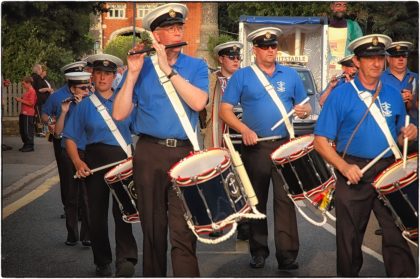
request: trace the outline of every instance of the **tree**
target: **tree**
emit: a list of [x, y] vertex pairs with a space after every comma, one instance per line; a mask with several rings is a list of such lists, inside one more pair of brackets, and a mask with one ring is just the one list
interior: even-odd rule
[[57, 86], [63, 83], [63, 78], [60, 68], [66, 64], [79, 59], [87, 53], [91, 53], [95, 41], [89, 35], [90, 20], [89, 15], [93, 12], [101, 12], [102, 2], [3, 2], [2, 7], [2, 75], [15, 82], [20, 80], [23, 76], [28, 75], [32, 72], [32, 66], [36, 63], [45, 63], [48, 68], [48, 80]]
[[[119, 36], [118, 36], [114, 39], [108, 42], [108, 43], [104, 50], [104, 53], [110, 54], [118, 57], [123, 60], [123, 61], [126, 66], [127, 62], [127, 54], [129, 50], [133, 48], [133, 37], [132, 35], [128, 36], [121, 35]], [[145, 48], [150, 48], [152, 43], [152, 39], [147, 31], [144, 31], [140, 33], [140, 39], [137, 35], [135, 41], [136, 43], [141, 41], [145, 44]]]

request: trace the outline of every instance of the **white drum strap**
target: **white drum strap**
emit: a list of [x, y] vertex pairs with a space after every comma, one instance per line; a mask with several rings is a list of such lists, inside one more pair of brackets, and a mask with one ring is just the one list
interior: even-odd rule
[[283, 104], [275, 91], [273, 86], [272, 85], [268, 80], [262, 71], [258, 68], [256, 64], [254, 64], [250, 66], [253, 69], [259, 80], [266, 90], [279, 110], [283, 118], [290, 137], [291, 139], [295, 138], [294, 131], [293, 127], [287, 114], [288, 114]]
[[[396, 159], [400, 159], [402, 156], [401, 152], [392, 136], [385, 118], [380, 111], [375, 102], [370, 108], [369, 112], [372, 116], [382, 131]], [[372, 100], [372, 95], [368, 92], [364, 91], [360, 91], [355, 84], [353, 79], [351, 83], [358, 95], [361, 100], [362, 100], [368, 109], [371, 104]]]
[[157, 56], [155, 55], [151, 57], [153, 65], [158, 76], [159, 80], [165, 91], [178, 117], [183, 128], [195, 151], [200, 150], [197, 133], [194, 130], [188, 118], [184, 108], [174, 87], [172, 83], [165, 74], [160, 68], [158, 64]]
[[115, 124], [113, 120], [105, 107], [98, 98], [95, 94], [91, 94], [89, 97], [92, 102], [95, 106], [107, 125], [117, 141], [120, 145], [121, 147], [127, 155], [128, 158], [132, 157], [132, 153], [131, 144], [127, 144], [121, 134], [118, 128]]

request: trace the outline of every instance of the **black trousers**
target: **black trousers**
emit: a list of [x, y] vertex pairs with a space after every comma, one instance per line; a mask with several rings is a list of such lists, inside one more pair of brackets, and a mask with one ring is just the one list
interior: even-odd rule
[[[351, 277], [359, 276], [358, 275], [363, 263], [363, 256], [361, 248], [364, 236], [371, 212], [373, 211], [383, 231], [382, 242], [382, 252], [387, 276], [392, 277], [416, 277], [416, 272], [414, 259], [407, 243], [403, 238], [400, 231], [395, 224], [392, 216], [390, 212], [378, 198], [376, 191], [371, 184], [378, 173], [387, 167], [394, 161], [393, 158], [389, 158], [381, 160], [365, 173], [359, 184], [353, 185], [346, 185], [347, 179], [336, 171], [337, 179], [335, 197], [336, 217], [337, 269], [338, 276]], [[349, 156], [344, 159], [349, 163], [356, 164], [361, 168], [365, 166], [370, 160]]]
[[[104, 180], [104, 176], [111, 168], [96, 172], [86, 178], [86, 184], [90, 225], [90, 235], [94, 260], [94, 264], [99, 265], [110, 264], [112, 261], [112, 255], [109, 238], [108, 227], [108, 215], [110, 191], [108, 186]], [[122, 262], [127, 260], [137, 264], [137, 245], [132, 232], [132, 225], [124, 222], [122, 219], [122, 215], [117, 203], [113, 197], [112, 209], [115, 225], [116, 251], [116, 263]], [[125, 152], [118, 146], [114, 146], [102, 144], [92, 144], [86, 146], [85, 155], [85, 161], [91, 170], [92, 169], [118, 161], [123, 160], [127, 157]]]
[[19, 117], [19, 128], [21, 139], [23, 143], [23, 148], [34, 148], [34, 121], [35, 117], [22, 114], [20, 114]]
[[199, 272], [198, 263], [196, 255], [196, 238], [192, 232], [188, 227], [184, 217], [184, 208], [181, 200], [172, 188], [172, 184], [168, 176], [168, 172], [172, 166], [185, 156], [192, 150], [192, 146], [178, 147], [172, 148], [161, 145], [145, 140], [140, 137], [136, 145], [136, 150], [134, 160], [134, 179], [138, 197], [138, 205], [143, 233], [143, 275], [146, 277], [162, 277], [166, 276], [167, 268], [167, 237], [168, 225], [171, 245], [171, 256], [174, 277], [199, 277]]
[[[81, 179], [74, 179], [73, 177], [76, 171], [72, 162], [64, 148], [61, 153], [61, 162], [63, 166], [63, 170], [64, 178], [60, 184], [65, 192], [66, 199], [64, 208], [66, 216], [67, 240], [72, 242], [80, 240], [90, 240], [89, 231], [89, 226], [88, 209], [86, 188], [85, 181]], [[79, 155], [82, 160], [84, 159], [84, 152], [79, 150]], [[80, 212], [81, 225], [80, 230], [80, 237], [79, 234], [79, 228], [78, 224], [79, 216]]]
[[[256, 207], [260, 212], [265, 214], [267, 211], [267, 204], [270, 181], [271, 179], [273, 183], [273, 197], [274, 219], [274, 235], [276, 251], [276, 257], [279, 264], [286, 264], [294, 261], [298, 255], [299, 245], [299, 241], [295, 209], [293, 203], [287, 196], [286, 192], [283, 187], [284, 183], [276, 169], [270, 158], [270, 154], [287, 140], [279, 140], [277, 141], [260, 142], [253, 146], [248, 146], [242, 145], [242, 159], [247, 172], [259, 202]], [[268, 234], [267, 219], [260, 220], [250, 220], [250, 238], [249, 240], [250, 252], [252, 256], [259, 256], [268, 257], [269, 251], [267, 240]]]
[[61, 182], [65, 180], [64, 173], [64, 167], [61, 161], [62, 161], [62, 156], [61, 154], [63, 151], [61, 144], [62, 139], [60, 138], [54, 138], [53, 136], [53, 141], [54, 155], [56, 160], [59, 177], [60, 183], [60, 190], [61, 200], [63, 205], [63, 209], [65, 207], [66, 193], [67, 192], [63, 187], [63, 183]]

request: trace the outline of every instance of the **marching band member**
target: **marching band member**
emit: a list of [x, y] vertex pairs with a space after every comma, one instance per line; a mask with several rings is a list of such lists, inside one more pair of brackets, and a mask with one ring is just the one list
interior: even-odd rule
[[[218, 61], [220, 65], [220, 69], [212, 73], [209, 78], [209, 101], [205, 109], [200, 114], [205, 120], [204, 135], [204, 148], [217, 147], [224, 146], [222, 138], [222, 134], [227, 127], [219, 117], [218, 113], [222, 97], [228, 82], [234, 72], [239, 69], [241, 60], [241, 51], [243, 44], [236, 41], [230, 41], [217, 45], [214, 49], [214, 53], [217, 57]], [[238, 229], [237, 239], [246, 240], [249, 238], [249, 226], [247, 220], [242, 220], [238, 225]], [[217, 237], [217, 232], [212, 234]]]
[[[71, 246], [75, 246], [78, 240], [82, 240], [82, 245], [87, 246], [91, 246], [89, 231], [88, 209], [86, 189], [84, 181], [74, 179], [73, 175], [75, 171], [74, 167], [65, 149], [65, 141], [61, 141], [62, 132], [67, 121], [68, 117], [75, 108], [76, 104], [80, 102], [83, 97], [87, 96], [90, 88], [91, 81], [91, 74], [84, 72], [70, 72], [65, 74], [67, 84], [72, 96], [62, 101], [60, 113], [54, 128], [54, 138], [60, 138], [61, 144], [60, 161], [62, 165], [63, 179], [60, 183], [66, 191], [65, 195], [65, 208], [67, 235], [66, 245]], [[79, 156], [84, 157], [85, 141], [84, 140], [77, 142]], [[80, 238], [78, 224], [79, 216], [81, 220]]]
[[[126, 159], [127, 155], [106, 123], [100, 112], [101, 108], [95, 106], [92, 95], [77, 105], [74, 111], [70, 116], [64, 128], [64, 134], [67, 152], [77, 171], [77, 176], [85, 178], [89, 209], [90, 231], [96, 274], [103, 277], [111, 275], [112, 254], [109, 240], [108, 227], [109, 188], [104, 179], [104, 175], [109, 169], [91, 173], [91, 169]], [[134, 267], [137, 262], [137, 246], [132, 231], [132, 225], [124, 222], [116, 200], [113, 198], [112, 209], [115, 225], [116, 251], [116, 268], [115, 277], [132, 277], [135, 271]], [[103, 107], [111, 114], [113, 104], [115, 100], [115, 93], [112, 89], [112, 84], [118, 66], [122, 65], [121, 59], [107, 54], [99, 54], [88, 57], [88, 61], [92, 63], [93, 67], [92, 81], [95, 85], [95, 95]], [[132, 140], [129, 126], [131, 122], [131, 116], [123, 121], [115, 121], [116, 126], [130, 148]], [[77, 149], [77, 144], [84, 139], [86, 140], [85, 156], [84, 160], [80, 159]]]
[[[409, 70], [407, 66], [408, 62], [408, 58], [413, 47], [412, 42], [401, 41], [392, 43], [387, 50], [388, 54], [386, 58], [388, 64], [388, 68], [383, 73], [381, 77], [382, 82], [386, 83], [397, 89], [400, 93], [406, 106], [407, 112], [410, 116], [410, 122], [418, 127], [419, 123], [418, 118], [418, 104], [419, 92], [418, 88], [419, 84], [418, 74]], [[410, 152], [418, 151], [418, 141], [416, 140], [409, 147]]]
[[[113, 115], [115, 119], [125, 119], [133, 109], [137, 115], [134, 124], [134, 131], [139, 137], [134, 158], [134, 179], [138, 197], [138, 206], [141, 213], [141, 222], [143, 233], [143, 275], [149, 277], [154, 276], [163, 277], [167, 275], [167, 236], [168, 226], [171, 245], [171, 257], [174, 276], [196, 277], [200, 275], [196, 253], [196, 238], [184, 219], [185, 211], [181, 200], [173, 189], [172, 184], [167, 173], [172, 165], [189, 154], [193, 149], [187, 136], [162, 84], [171, 82], [186, 112], [186, 116], [194, 129], [198, 129], [198, 112], [204, 108], [208, 98], [208, 67], [202, 59], [196, 59], [181, 53], [181, 47], [164, 49], [166, 45], [182, 42], [184, 38], [184, 24], [188, 9], [184, 4], [169, 3], [158, 7], [143, 17], [143, 28], [151, 31], [156, 41], [153, 46], [156, 50], [156, 56], [145, 58], [145, 54], [128, 55], [128, 67], [115, 101]], [[131, 51], [143, 50], [144, 45], [140, 44]], [[156, 71], [161, 72], [162, 85]], [[153, 65], [153, 59], [158, 61]]]
[[[274, 234], [277, 260], [279, 269], [297, 269], [299, 264], [295, 262], [299, 248], [299, 243], [295, 211], [293, 203], [287, 196], [277, 171], [270, 159], [270, 153], [288, 140], [290, 131], [283, 125], [273, 131], [269, 128], [283, 116], [273, 98], [278, 98], [288, 113], [294, 106], [298, 118], [306, 118], [311, 112], [310, 104], [296, 105], [308, 97], [302, 82], [295, 70], [276, 63], [278, 40], [281, 30], [273, 27], [266, 27], [253, 31], [248, 35], [247, 40], [252, 43], [256, 64], [236, 71], [230, 79], [223, 97], [219, 115], [229, 126], [242, 134], [242, 158], [259, 202], [256, 208], [262, 213], [266, 215], [270, 178], [273, 182], [274, 201]], [[265, 259], [269, 256], [267, 219], [261, 220], [250, 220], [250, 232], [249, 245], [252, 258], [250, 264], [254, 268], [262, 268], [265, 264]], [[242, 123], [233, 112], [233, 107], [240, 102], [243, 109]], [[265, 89], [261, 75], [272, 85], [274, 97]], [[261, 142], [257, 142], [258, 137], [268, 137], [279, 135], [279, 139]]]
[[[379, 82], [384, 66], [386, 49], [392, 40], [386, 35], [373, 34], [356, 39], [349, 45], [349, 49], [355, 53], [353, 61], [359, 70], [353, 82], [344, 84], [333, 90], [325, 103], [317, 122], [315, 130], [315, 149], [336, 169], [337, 179], [335, 192], [337, 259], [337, 276], [352, 277], [358, 277], [363, 261], [361, 246], [372, 209], [383, 231], [382, 250], [387, 277], [412, 277], [416, 276], [415, 262], [407, 243], [403, 238], [390, 213], [383, 203], [378, 199], [377, 194], [371, 183], [377, 175], [394, 161], [393, 154], [397, 157], [400, 153], [398, 149], [394, 144], [396, 140], [402, 146], [404, 136], [413, 141], [417, 135], [417, 128], [412, 124], [404, 129], [405, 110], [401, 95], [392, 87], [385, 83]], [[393, 148], [371, 168], [363, 174], [361, 170], [366, 164], [384, 151], [389, 147]], [[386, 118], [387, 127], [381, 127], [375, 119]], [[336, 150], [331, 147], [328, 140], [336, 140]], [[363, 118], [369, 107], [370, 112]], [[347, 179], [351, 184], [347, 185]]]
[[227, 83], [234, 72], [239, 69], [241, 60], [240, 50], [241, 50], [244, 44], [234, 41], [227, 42], [217, 45], [214, 49], [214, 53], [217, 57], [218, 61], [220, 65], [220, 69], [212, 73], [209, 78], [209, 101], [204, 111], [205, 117], [204, 146], [205, 148], [214, 147], [219, 147], [223, 146], [222, 141], [222, 134], [224, 131], [225, 125], [218, 116], [219, 108], [223, 94], [227, 85]]
[[[61, 183], [64, 181], [63, 175], [64, 169], [63, 165], [60, 160], [61, 156], [62, 148], [62, 141], [61, 134], [54, 136], [54, 124], [56, 120], [60, 117], [61, 111], [62, 101], [66, 99], [71, 98], [73, 95], [69, 88], [69, 84], [66, 84], [60, 88], [50, 95], [46, 102], [42, 107], [42, 115], [41, 117], [43, 122], [48, 125], [51, 137], [50, 141], [52, 141], [54, 150], [54, 155], [56, 160], [60, 183], [61, 200], [65, 211], [65, 200], [67, 199], [66, 194], [69, 190], [65, 188], [65, 183]], [[61, 72], [64, 74], [74, 72], [83, 72], [86, 65], [86, 61], [76, 61], [78, 62], [73, 62], [66, 65], [61, 68]], [[65, 219], [65, 213], [60, 217]]]
[[337, 62], [337, 63], [341, 65], [343, 73], [341, 75], [333, 77], [328, 84], [327, 88], [322, 92], [320, 93], [319, 100], [320, 105], [323, 106], [323, 105], [328, 97], [332, 90], [338, 86], [344, 83], [349, 82], [352, 80], [357, 71], [357, 68], [352, 61], [353, 55], [354, 54], [347, 56]]

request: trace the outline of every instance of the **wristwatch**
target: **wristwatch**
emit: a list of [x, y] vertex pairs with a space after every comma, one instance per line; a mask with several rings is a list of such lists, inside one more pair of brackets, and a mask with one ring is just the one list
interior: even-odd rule
[[167, 76], [168, 79], [172, 79], [170, 78], [174, 76], [179, 74], [178, 73], [175, 69], [172, 69], [170, 74], [168, 75]]

